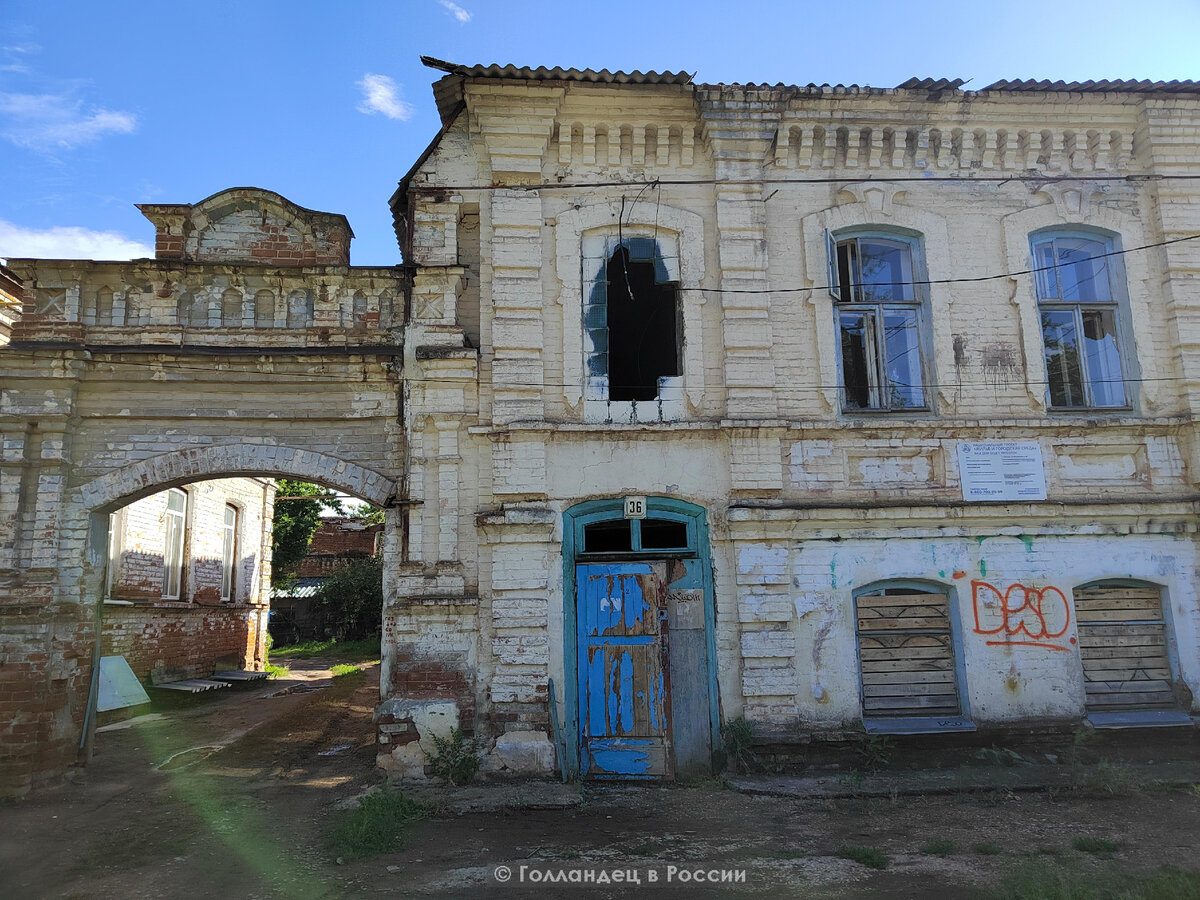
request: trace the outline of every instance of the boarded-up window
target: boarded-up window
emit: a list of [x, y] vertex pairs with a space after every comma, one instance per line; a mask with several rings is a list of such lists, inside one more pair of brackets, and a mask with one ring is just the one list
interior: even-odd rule
[[856, 601], [857, 632], [860, 660], [864, 718], [884, 718], [900, 716], [957, 716], [961, 712], [947, 594], [903, 588], [889, 588], [857, 596]]
[[1076, 590], [1074, 594], [1080, 653], [1084, 671], [1087, 707], [1089, 711], [1173, 708], [1176, 704], [1172, 683], [1160, 589], [1153, 585], [1103, 584]]

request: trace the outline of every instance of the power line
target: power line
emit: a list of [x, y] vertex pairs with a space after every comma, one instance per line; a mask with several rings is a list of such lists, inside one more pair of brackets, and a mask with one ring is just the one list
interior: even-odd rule
[[655, 183], [667, 186], [698, 186], [702, 185], [743, 186], [805, 184], [928, 183], [950, 182], [966, 184], [979, 183], [1037, 182], [1042, 183], [1107, 182], [1142, 183], [1164, 181], [1185, 181], [1200, 180], [1200, 174], [1158, 173], [1116, 175], [1051, 175], [1026, 171], [994, 176], [929, 176], [855, 177], [853, 173], [836, 177], [771, 178], [738, 180], [711, 178], [677, 179], [666, 178], [572, 182], [566, 181], [503, 185], [410, 185], [409, 192], [423, 194], [511, 191], [518, 192], [559, 189], [573, 190], [612, 187], [636, 187]]
[[[890, 282], [871, 282], [868, 286], [925, 286], [939, 284], [978, 283], [1054, 270], [1079, 263], [1115, 257], [1199, 239], [1200, 233], [1134, 247], [1115, 250], [1045, 266], [982, 276]], [[270, 355], [272, 348], [260, 348], [165, 345], [160, 348], [139, 347], [134, 352], [141, 354], [210, 354], [216, 357], [248, 359], [254, 356]], [[747, 289], [684, 287], [678, 289], [708, 293], [766, 294], [829, 291], [831, 285], [814, 285], [810, 287]], [[120, 365], [148, 368], [157, 371], [190, 371], [211, 373], [224, 370], [206, 367], [115, 359], [100, 361], [92, 359], [91, 365]], [[385, 349], [396, 350], [390, 345], [370, 345], [366, 347], [337, 347], [337, 356], [347, 360], [346, 365], [363, 365], [349, 361], [350, 357], [377, 355]], [[576, 383], [524, 382], [508, 381], [503, 386], [523, 388], [577, 388]], [[1186, 381], [1184, 377], [1171, 376], [1158, 378], [1121, 378], [1099, 383], [1140, 383]], [[84, 345], [77, 348], [88, 352], [114, 354], [123, 352], [119, 345]], [[255, 375], [276, 378], [321, 379], [309, 373], [282, 373], [257, 371]], [[789, 385], [788, 389], [812, 392], [843, 388], [842, 384], [828, 385], [819, 383], [812, 385]], [[323, 351], [319, 346], [283, 350], [283, 354], [303, 352], [307, 356], [321, 356]], [[974, 382], [943, 382], [928, 389], [950, 389], [974, 385]], [[462, 379], [423, 378], [414, 384], [443, 383], [462, 384]], [[1011, 382], [1029, 386], [1043, 386], [1051, 383], [1015, 379]], [[23, 342], [16, 349], [37, 352], [36, 342]], [[76, 349], [53, 341], [53, 350]], [[619, 385], [610, 384], [609, 388], [636, 387], [641, 385]], [[848, 287], [859, 287], [867, 283], [856, 283]], [[647, 187], [658, 185], [657, 181], [647, 183]]]
[[1123, 248], [1054, 264], [1009, 272], [979, 276], [888, 282], [859, 282], [846, 286], [825, 284], [806, 287], [782, 287], [755, 289], [680, 287], [680, 290], [709, 293], [754, 294], [793, 293], [813, 291], [827, 291], [837, 287], [859, 288], [864, 286], [873, 287], [929, 286], [948, 284], [979, 283], [1050, 271], [1084, 262], [1126, 255], [1130, 253], [1159, 248], [1178, 243], [1200, 239], [1199, 233], [1129, 248]]
[[[996, 383], [1029, 387], [1047, 386], [1051, 381], [1037, 381], [1024, 378], [1001, 379], [978, 381], [937, 382], [918, 386], [925, 390], [945, 390], [969, 387], [995, 387]], [[95, 366], [117, 365], [161, 371], [202, 372], [212, 374], [222, 374], [229, 371], [210, 367], [190, 366], [167, 363], [162, 364], [120, 359], [91, 362]], [[1128, 384], [1184, 382], [1192, 379], [1182, 376], [1162, 376], [1158, 377], [1124, 377], [1117, 379], [1093, 379], [1092, 384]], [[844, 389], [843, 383], [802, 383], [790, 382], [779, 389], [788, 392], [811, 393]], [[546, 388], [578, 388], [581, 384], [549, 381], [533, 382], [506, 381], [494, 386], [493, 391], [507, 387], [535, 389]], [[328, 383], [328, 378], [308, 373], [276, 373], [254, 371], [254, 377], [289, 378]], [[456, 379], [432, 377], [406, 382], [410, 387], [426, 384], [462, 384], [465, 379]], [[350, 387], [356, 384], [338, 377], [334, 383]], [[1105, 409], [1089, 407], [1080, 411], [1093, 412]], [[656, 399], [636, 402], [647, 404], [657, 403]], [[640, 385], [613, 385], [609, 387], [636, 387]]]

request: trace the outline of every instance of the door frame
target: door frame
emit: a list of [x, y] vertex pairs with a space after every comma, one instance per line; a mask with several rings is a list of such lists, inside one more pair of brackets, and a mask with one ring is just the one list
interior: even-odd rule
[[579, 697], [576, 565], [591, 562], [643, 562], [672, 558], [695, 559], [699, 561], [703, 583], [706, 660], [712, 742], [715, 746], [720, 734], [720, 723], [715, 634], [715, 607], [711, 555], [706, 515], [703, 507], [674, 498], [647, 496], [646, 501], [647, 518], [667, 518], [688, 524], [689, 545], [686, 551], [654, 550], [599, 554], [595, 558], [581, 557], [585, 526], [596, 522], [623, 519], [624, 497], [584, 501], [569, 507], [563, 515], [563, 672], [566, 683], [562, 691], [565, 719], [563, 730], [567, 751], [563, 764], [572, 776], [580, 774]]

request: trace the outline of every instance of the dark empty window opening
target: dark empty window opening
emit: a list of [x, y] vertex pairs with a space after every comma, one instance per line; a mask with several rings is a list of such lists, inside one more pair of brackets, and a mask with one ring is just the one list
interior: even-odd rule
[[686, 548], [689, 544], [686, 524], [682, 522], [649, 518], [641, 521], [641, 545], [643, 549], [671, 549]]
[[659, 378], [680, 376], [680, 348], [677, 284], [666, 280], [666, 269], [655, 241], [645, 238], [628, 240], [617, 247], [608, 259], [595, 290], [605, 292], [607, 352], [608, 399], [614, 401], [654, 400], [659, 394]]
[[632, 537], [630, 520], [619, 519], [597, 522], [584, 526], [584, 551], [588, 553], [606, 553], [632, 551]]

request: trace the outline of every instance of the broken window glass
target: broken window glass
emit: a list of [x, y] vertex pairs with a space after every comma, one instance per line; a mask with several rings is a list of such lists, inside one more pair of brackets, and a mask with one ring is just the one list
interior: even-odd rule
[[1053, 235], [1033, 241], [1035, 276], [1047, 374], [1049, 403], [1054, 408], [1119, 408], [1129, 405], [1124, 383], [1117, 313], [1109, 242], [1086, 237]]
[[588, 553], [632, 551], [632, 533], [630, 520], [619, 519], [592, 523], [584, 526], [584, 551]]
[[670, 281], [657, 241], [650, 238], [630, 238], [616, 244], [600, 265], [583, 309], [584, 329], [587, 340], [587, 375], [592, 378], [607, 377], [608, 401], [647, 401], [659, 397], [659, 379], [680, 376], [680, 345], [677, 283]]
[[923, 371], [920, 296], [916, 290], [911, 242], [883, 237], [856, 237], [835, 242], [837, 283], [830, 290], [838, 300], [843, 405], [848, 410], [906, 410], [927, 408]]

